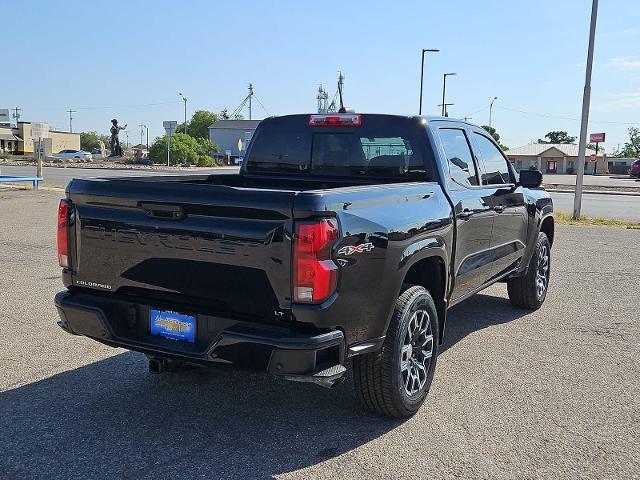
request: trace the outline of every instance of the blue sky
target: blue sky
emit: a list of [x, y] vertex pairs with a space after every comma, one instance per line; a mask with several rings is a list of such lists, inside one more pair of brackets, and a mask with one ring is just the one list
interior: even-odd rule
[[[5, 54], [0, 93], [0, 108], [22, 107], [23, 121], [46, 121], [59, 129], [68, 129], [68, 108], [74, 109], [74, 131], [95, 130], [106, 134], [111, 117], [129, 125], [130, 141], [139, 140], [139, 123], [148, 123], [152, 137], [162, 133], [162, 120], [183, 118], [183, 104], [177, 92], [186, 94], [190, 113], [195, 109], [234, 110], [246, 96], [248, 83], [252, 81], [257, 96], [271, 115], [314, 111], [317, 86], [322, 83], [333, 96], [338, 69], [345, 74], [345, 103], [360, 112], [417, 114], [421, 48], [439, 48], [441, 52], [429, 55], [426, 62], [424, 112], [438, 114], [443, 72], [458, 72], [447, 80], [447, 98], [451, 117], [471, 116], [474, 123], [488, 123], [488, 103], [497, 95], [492, 118], [506, 145], [516, 147], [543, 136], [549, 130], [565, 130], [577, 136], [583, 87], [591, 0], [578, 0], [417, 2], [191, 1], [113, 1], [113, 25], [109, 24], [108, 2], [24, 0], [3, 5]], [[600, 3], [592, 88], [590, 132], [608, 132], [608, 152], [627, 139], [627, 123], [640, 126], [640, 1], [608, 0]], [[253, 113], [263, 118], [267, 114], [256, 104]]]

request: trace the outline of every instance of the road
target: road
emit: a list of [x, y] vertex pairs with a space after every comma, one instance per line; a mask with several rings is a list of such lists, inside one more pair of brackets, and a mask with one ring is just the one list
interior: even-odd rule
[[[626, 220], [640, 221], [640, 196], [598, 195], [585, 194], [583, 198], [583, 215], [596, 216]], [[194, 171], [164, 170], [147, 170], [141, 169], [123, 170], [101, 169], [68, 168], [46, 167], [44, 174], [46, 181], [45, 185], [64, 186], [74, 177], [108, 176], [162, 175], [176, 175], [188, 173], [194, 173]], [[557, 209], [569, 212], [573, 211], [573, 194], [551, 193]], [[33, 166], [2, 166], [2, 172], [6, 175], [35, 175]], [[199, 169], [196, 173], [232, 173], [238, 170], [233, 169]], [[567, 175], [557, 175], [557, 177], [576, 177]]]
[[[583, 185], [586, 187], [595, 185], [605, 187], [640, 187], [640, 179], [633, 178], [627, 175], [613, 175], [609, 176], [599, 175], [593, 176], [586, 173], [583, 177]], [[577, 176], [576, 175], [558, 174], [544, 174], [544, 184], [575, 185]]]
[[350, 478], [623, 479], [640, 478], [640, 324], [636, 318], [639, 306], [640, 263], [629, 261], [639, 245], [636, 230], [606, 227], [557, 226], [553, 252], [551, 283], [545, 306], [533, 313], [510, 307], [503, 284], [496, 285], [451, 310], [432, 388], [425, 406], [410, 420], [398, 421], [376, 417], [359, 407], [350, 380], [332, 389], [276, 380], [265, 374], [219, 369], [149, 375], [144, 355], [113, 349], [84, 338], [67, 335], [55, 325], [58, 317], [51, 299], [62, 287], [55, 257], [56, 214], [59, 192], [0, 191], [0, 333], [2, 340], [0, 369], [0, 477], [10, 479], [308, 478], [321, 479]]
[[[594, 217], [599, 217], [640, 222], [640, 195], [636, 196], [611, 195], [595, 194], [583, 194], [581, 211], [582, 215]], [[573, 211], [574, 193], [562, 193], [550, 192], [554, 203], [554, 209], [571, 213]]]
[[[45, 180], [44, 185], [65, 187], [72, 178], [103, 177], [145, 176], [154, 175], [178, 175], [200, 173], [230, 173], [238, 171], [234, 168], [216, 169], [192, 169], [188, 170], [166, 169], [156, 169], [152, 170], [146, 169], [108, 169], [76, 168], [44, 167], [43, 177]], [[32, 176], [36, 174], [35, 166], [30, 165], [28, 166], [0, 166], [3, 175], [24, 176]]]

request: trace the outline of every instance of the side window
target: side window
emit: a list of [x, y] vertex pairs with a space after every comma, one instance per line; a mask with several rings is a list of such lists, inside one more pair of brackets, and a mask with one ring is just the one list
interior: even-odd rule
[[443, 128], [438, 131], [449, 163], [451, 178], [462, 185], [473, 186], [478, 185], [478, 180], [472, 154], [464, 131], [460, 129], [447, 128]]
[[479, 157], [483, 160], [484, 166], [484, 171], [481, 176], [483, 184], [487, 185], [496, 184], [506, 184], [512, 182], [507, 161], [500, 150], [486, 137], [482, 134], [474, 133], [474, 145]]

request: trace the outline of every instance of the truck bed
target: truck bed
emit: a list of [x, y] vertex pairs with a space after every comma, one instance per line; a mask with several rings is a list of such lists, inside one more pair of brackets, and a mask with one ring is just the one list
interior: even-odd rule
[[366, 185], [356, 182], [301, 180], [294, 181], [275, 178], [252, 178], [239, 175], [188, 175], [73, 180], [68, 186], [67, 195], [75, 207], [75, 227], [73, 235], [73, 269], [67, 275], [69, 286], [104, 291], [112, 294], [142, 296], [153, 299], [205, 307], [208, 311], [261, 322], [273, 322], [287, 315], [291, 303], [291, 237], [294, 209], [297, 220], [328, 210], [340, 210], [359, 201], [367, 205], [405, 202], [417, 183], [385, 183]]

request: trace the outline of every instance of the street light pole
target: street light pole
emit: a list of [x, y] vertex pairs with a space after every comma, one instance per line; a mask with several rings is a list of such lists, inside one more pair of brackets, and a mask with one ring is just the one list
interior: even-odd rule
[[424, 69], [424, 65], [425, 53], [428, 52], [439, 52], [439, 50], [437, 49], [422, 49], [421, 71], [420, 80], [420, 90], [419, 111], [419, 115], [422, 115], [423, 93], [423, 87]]
[[583, 97], [581, 126], [579, 142], [578, 168], [574, 200], [573, 219], [580, 220], [583, 182], [585, 163], [586, 141], [590, 102], [592, 68], [595, 36], [598, 8], [598, 0], [593, 0], [592, 6], [587, 61]]
[[457, 75], [457, 73], [445, 73], [443, 76], [443, 82], [442, 103], [442, 110], [441, 115], [445, 117], [446, 105], [445, 97], [446, 95], [446, 82], [447, 76]]
[[187, 98], [183, 96], [183, 94], [179, 92], [179, 94], [182, 98], [184, 102], [184, 133], [187, 134]]
[[496, 100], [498, 99], [497, 95], [496, 97], [494, 97], [490, 104], [490, 108], [489, 123], [490, 128], [492, 125], [492, 108], [495, 101]]

